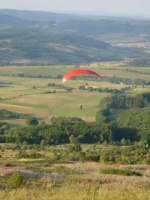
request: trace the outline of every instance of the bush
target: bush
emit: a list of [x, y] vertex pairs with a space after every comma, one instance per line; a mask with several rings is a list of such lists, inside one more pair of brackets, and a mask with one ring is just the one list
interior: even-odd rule
[[23, 184], [24, 178], [21, 174], [17, 172], [17, 173], [12, 174], [8, 179], [7, 182], [10, 187], [17, 188], [21, 186]]
[[118, 169], [108, 168], [106, 169], [102, 169], [101, 168], [100, 173], [105, 174], [119, 175], [130, 176], [142, 176], [142, 174], [138, 172], [130, 170], [124, 169]]
[[20, 158], [26, 158], [35, 159], [43, 157], [44, 156], [39, 153], [33, 152], [29, 153], [23, 152], [19, 152], [16, 156], [16, 158], [22, 159]]

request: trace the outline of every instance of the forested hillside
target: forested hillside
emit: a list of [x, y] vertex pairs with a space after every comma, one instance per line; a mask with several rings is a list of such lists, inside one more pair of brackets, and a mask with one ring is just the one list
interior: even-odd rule
[[148, 92], [146, 93], [138, 94], [135, 96], [117, 95], [116, 94], [109, 97], [107, 97], [101, 100], [100, 105], [101, 110], [97, 112], [96, 117], [97, 122], [103, 123], [104, 122], [109, 122], [113, 120], [114, 120], [113, 115], [114, 111], [117, 110], [121, 110], [125, 111], [131, 109], [135, 109], [140, 108], [145, 110], [145, 108], [149, 109], [150, 101], [150, 93]]

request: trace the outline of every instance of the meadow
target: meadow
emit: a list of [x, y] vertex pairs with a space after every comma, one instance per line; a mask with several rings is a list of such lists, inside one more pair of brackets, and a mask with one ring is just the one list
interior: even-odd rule
[[[104, 200], [106, 199], [111, 200], [115, 199], [120, 200], [149, 200], [150, 196], [150, 166], [142, 164], [143, 165], [122, 165], [118, 164], [114, 165], [91, 162], [76, 162], [64, 163], [50, 162], [56, 149], [60, 152], [67, 150], [67, 145], [63, 145], [53, 146], [48, 147], [44, 150], [37, 151], [42, 154], [43, 154], [43, 158], [37, 159], [33, 159], [29, 158], [19, 159], [15, 157], [19, 150], [10, 150], [11, 145], [1, 145], [1, 149], [4, 149], [1, 152], [2, 157], [0, 160], [0, 195], [1, 199], [14, 200], [46, 200], [50, 199], [57, 200], [55, 199], [80, 200], [87, 199], [100, 200]], [[130, 176], [111, 174], [105, 174], [101, 173], [101, 170], [105, 170], [108, 169], [113, 169], [126, 170], [141, 173], [141, 176]], [[11, 176], [13, 175], [18, 173], [23, 176], [23, 180], [19, 186], [16, 185], [18, 179], [13, 179], [13, 182], [9, 182]], [[94, 148], [94, 145], [83, 145], [83, 150]], [[101, 145], [97, 145], [97, 148], [101, 148], [105, 149], [106, 147]], [[29, 153], [31, 150], [28, 150]]]

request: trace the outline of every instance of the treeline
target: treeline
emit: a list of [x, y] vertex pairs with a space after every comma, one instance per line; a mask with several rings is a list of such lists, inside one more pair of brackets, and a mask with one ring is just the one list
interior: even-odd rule
[[145, 67], [146, 65], [146, 67], [150, 66], [150, 59], [145, 59], [147, 58], [143, 59], [140, 59], [132, 61], [130, 63], [131, 66], [140, 67]]
[[117, 93], [125, 93], [123, 92], [130, 89], [130, 87], [126, 87], [118, 90], [119, 89], [115, 89], [111, 88], [111, 89], [106, 87], [106, 88], [97, 87], [97, 88], [90, 86], [82, 86], [82, 85], [77, 88], [80, 90], [91, 92], [95, 92], [93, 91], [98, 92], [112, 93], [116, 94]]
[[[50, 125], [45, 125], [31, 126], [20, 128], [8, 130], [0, 135], [0, 142], [15, 143], [19, 144], [24, 142], [25, 141], [29, 144], [39, 144], [42, 142], [40, 141], [45, 141], [45, 145], [60, 144], [72, 142], [83, 143], [95, 143], [99, 142], [101, 143], [105, 142], [110, 143], [116, 141], [121, 141], [122, 137], [133, 142], [136, 141], [137, 137], [137, 133], [135, 129], [130, 128], [126, 129], [126, 131], [111, 124], [102, 124], [102, 125], [95, 123], [87, 123], [80, 119], [67, 118], [63, 118], [59, 117], [60, 118], [55, 118], [55, 122]], [[132, 134], [127, 134], [132, 131]]]
[[[64, 117], [52, 117], [50, 125], [44, 124], [36, 125], [32, 125], [25, 127], [13, 129], [8, 129], [0, 134], [0, 142], [4, 142], [11, 143], [21, 144], [25, 142], [28, 144], [39, 144], [42, 142], [46, 145], [60, 144], [69, 143], [96, 143], [121, 144], [122, 139], [124, 139], [126, 144], [131, 144], [142, 141], [146, 144], [150, 145], [150, 123], [148, 119], [150, 119], [150, 109], [147, 109], [148, 112], [135, 110], [134, 112], [129, 113], [123, 117], [122, 116], [115, 122], [110, 123], [86, 122], [80, 118]], [[130, 125], [124, 123], [127, 116], [129, 117]], [[138, 116], [136, 119], [134, 116], [138, 111]], [[144, 119], [139, 123], [141, 118]], [[136, 126], [137, 122], [139, 124]]]
[[5, 109], [0, 109], [0, 117], [1, 121], [3, 119], [18, 119], [23, 117], [23, 115], [9, 111]]
[[[39, 75], [41, 74], [37, 75], [26, 74], [22, 73], [18, 74], [13, 74], [12, 72], [11, 76], [16, 77], [22, 77], [35, 78], [44, 78], [42, 79], [47, 78], [61, 79], [62, 79], [63, 75], [59, 75], [59, 74], [56, 76], [55, 77], [50, 75]], [[1, 76], [8, 76], [8, 74], [4, 74]]]
[[146, 106], [150, 101], [150, 93], [148, 92], [144, 93], [138, 94], [136, 96], [132, 96], [118, 95], [114, 95], [110, 97], [107, 97], [103, 99], [102, 100], [100, 103], [101, 107], [106, 107], [110, 109], [110, 108], [119, 109], [125, 109], [138, 108], [142, 108]]
[[133, 79], [118, 77], [115, 76], [111, 77], [105, 77], [105, 81], [107, 81], [113, 83], [119, 84], [120, 82], [120, 84], [133, 85], [139, 85], [143, 86], [146, 85], [150, 85], [150, 81], [146, 81], [142, 79]]

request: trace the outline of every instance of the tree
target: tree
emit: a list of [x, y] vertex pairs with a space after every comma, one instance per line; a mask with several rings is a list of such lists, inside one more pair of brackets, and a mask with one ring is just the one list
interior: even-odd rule
[[43, 148], [47, 145], [47, 141], [45, 140], [41, 140], [40, 145], [41, 149], [45, 149]]
[[123, 145], [127, 145], [127, 141], [123, 138], [121, 140], [121, 144]]
[[69, 138], [70, 144], [76, 144], [77, 142], [77, 140], [72, 134]]
[[96, 90], [92, 87], [89, 87], [88, 86], [87, 91], [92, 92]]
[[38, 120], [34, 117], [28, 117], [26, 120], [26, 124], [29, 125], [35, 125], [35, 126], [39, 124]]

